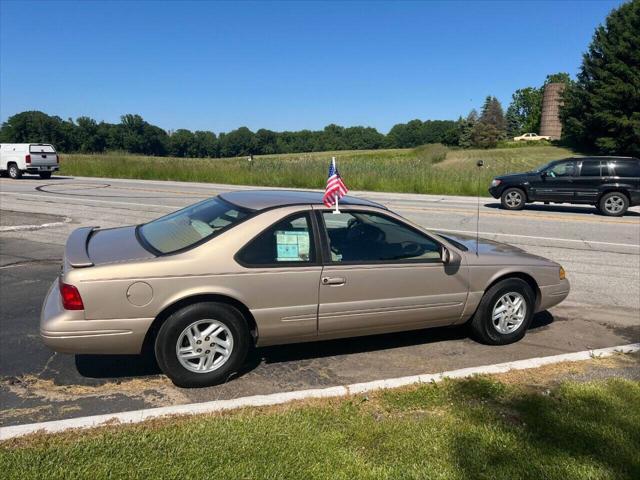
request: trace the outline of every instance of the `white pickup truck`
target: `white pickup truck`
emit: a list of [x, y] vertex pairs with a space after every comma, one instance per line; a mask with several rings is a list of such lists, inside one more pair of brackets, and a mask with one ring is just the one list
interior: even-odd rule
[[53, 172], [59, 170], [59, 157], [53, 145], [49, 144], [37, 144], [33, 143], [17, 144], [12, 144], [2, 143], [0, 146], [0, 174], [7, 172], [12, 179], [20, 179], [23, 173], [35, 174], [39, 174], [41, 178], [46, 179], [50, 178]]

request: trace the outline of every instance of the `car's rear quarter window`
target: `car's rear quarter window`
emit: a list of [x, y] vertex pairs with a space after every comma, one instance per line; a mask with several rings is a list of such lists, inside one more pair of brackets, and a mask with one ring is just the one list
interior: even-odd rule
[[633, 161], [622, 161], [610, 162], [609, 167], [613, 176], [624, 177], [640, 177], [640, 161]]

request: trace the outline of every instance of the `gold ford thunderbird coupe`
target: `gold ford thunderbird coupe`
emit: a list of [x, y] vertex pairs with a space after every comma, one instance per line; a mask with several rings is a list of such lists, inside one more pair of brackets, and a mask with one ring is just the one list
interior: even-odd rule
[[560, 303], [570, 291], [561, 265], [501, 243], [427, 231], [378, 204], [346, 195], [337, 214], [322, 204], [322, 193], [279, 190], [248, 190], [222, 194], [142, 225], [105, 229], [86, 227], [75, 230], [67, 241], [61, 275], [52, 285], [42, 308], [40, 330], [44, 343], [54, 350], [67, 353], [132, 354], [152, 347], [159, 366], [176, 385], [185, 387], [206, 386], [226, 380], [241, 368], [250, 347], [385, 333], [467, 323], [475, 337], [484, 343], [502, 345], [522, 339], [534, 313]]

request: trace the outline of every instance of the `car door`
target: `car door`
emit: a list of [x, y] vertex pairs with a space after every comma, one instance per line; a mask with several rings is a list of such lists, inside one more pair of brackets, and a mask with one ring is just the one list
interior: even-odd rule
[[444, 265], [441, 259], [441, 245], [433, 239], [397, 218], [379, 212], [362, 209], [358, 210], [345, 210], [339, 214], [321, 209], [318, 214], [324, 253], [324, 262], [319, 295], [318, 330], [320, 335], [343, 335], [377, 333], [453, 323], [461, 318], [468, 291], [466, 265]]
[[576, 160], [562, 160], [553, 163], [540, 173], [539, 179], [536, 179], [535, 184], [532, 184], [535, 199], [542, 201], [565, 202], [572, 202], [574, 198], [574, 177], [576, 173]]
[[249, 242], [235, 255], [235, 260], [248, 270], [236, 280], [242, 284], [238, 288], [251, 293], [252, 302], [249, 307], [259, 327], [259, 344], [283, 343], [291, 339], [297, 340], [317, 336], [318, 287], [322, 270], [315, 226], [309, 206], [309, 210], [299, 211], [285, 216], [269, 226]]
[[574, 183], [575, 199], [576, 202], [586, 202], [591, 203], [595, 202], [599, 194], [599, 188], [602, 182], [603, 175], [601, 161], [597, 159], [585, 159], [578, 162], [578, 176], [574, 178], [573, 183]]

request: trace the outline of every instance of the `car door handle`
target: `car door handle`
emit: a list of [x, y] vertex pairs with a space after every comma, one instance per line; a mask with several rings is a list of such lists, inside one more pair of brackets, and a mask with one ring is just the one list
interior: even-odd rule
[[322, 277], [321, 281], [323, 285], [329, 285], [338, 286], [343, 285], [346, 283], [346, 279], [343, 277]]

